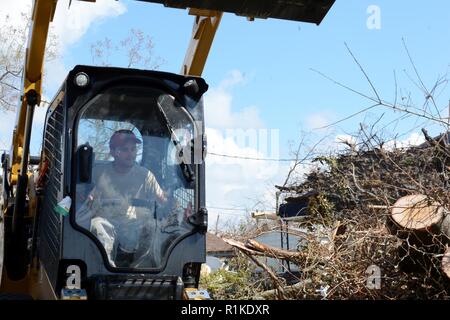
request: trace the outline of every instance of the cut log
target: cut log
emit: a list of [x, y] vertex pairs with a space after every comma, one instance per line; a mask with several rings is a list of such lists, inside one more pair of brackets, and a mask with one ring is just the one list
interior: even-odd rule
[[275, 213], [271, 212], [252, 212], [251, 214], [252, 218], [253, 218], [257, 220], [277, 220], [280, 218]]
[[266, 255], [262, 252], [257, 251], [247, 248], [245, 244], [243, 243], [232, 239], [222, 238], [222, 240], [223, 240], [230, 245], [238, 249], [247, 254], [255, 255], [259, 255], [263, 256]]
[[392, 207], [391, 214], [392, 219], [401, 227], [410, 230], [415, 230], [419, 231], [426, 230], [430, 230], [441, 222], [444, 215], [444, 211], [442, 206], [425, 195], [416, 194], [418, 195], [411, 195], [400, 198]]
[[[307, 279], [304, 281], [300, 281], [297, 283], [290, 286], [283, 287], [284, 292], [286, 296], [292, 295], [297, 298], [302, 289], [304, 289], [306, 285], [310, 285], [313, 281], [311, 279]], [[255, 300], [272, 300], [277, 297], [277, 293], [278, 293], [277, 289], [272, 289], [259, 293], [259, 295], [255, 297]]]
[[442, 266], [441, 264], [442, 270], [446, 276], [450, 279], [450, 247], [449, 247], [444, 254], [442, 260]]
[[232, 246], [237, 248], [243, 252], [249, 255], [257, 255], [266, 256], [279, 259], [291, 259], [300, 258], [304, 256], [303, 252], [291, 251], [276, 248], [271, 246], [265, 245], [254, 240], [250, 239], [243, 243], [232, 239], [222, 238], [224, 241]]
[[253, 250], [265, 253], [268, 257], [269, 256], [280, 259], [293, 259], [302, 257], [305, 255], [301, 252], [284, 250], [263, 244], [252, 239], [248, 239], [245, 244], [246, 247]]

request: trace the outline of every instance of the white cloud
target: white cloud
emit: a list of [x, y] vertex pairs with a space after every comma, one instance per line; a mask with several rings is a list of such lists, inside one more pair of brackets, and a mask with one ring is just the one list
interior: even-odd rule
[[305, 123], [308, 129], [319, 129], [328, 125], [332, 123], [334, 116], [332, 113], [324, 111], [320, 112], [314, 113], [308, 115], [305, 120]]
[[[288, 171], [289, 163], [284, 163], [273, 161], [265, 161], [226, 157], [214, 155], [212, 153], [224, 155], [252, 158], [279, 158], [279, 136], [278, 131], [265, 128], [264, 124], [259, 115], [258, 107], [250, 106], [238, 111], [234, 110], [232, 90], [239, 85], [243, 85], [246, 80], [240, 71], [234, 70], [215, 88], [210, 88], [205, 98], [206, 119], [209, 154], [206, 161], [207, 203], [209, 210], [209, 221], [211, 228], [215, 227], [217, 216], [220, 215], [219, 225], [222, 226], [236, 223], [250, 214], [251, 210], [258, 209], [272, 210], [275, 205], [275, 191], [274, 184], [283, 182]], [[226, 210], [217, 208], [240, 208], [245, 210]]]
[[125, 5], [117, 1], [107, 0], [98, 0], [94, 3], [79, 1], [72, 1], [70, 9], [68, 5], [70, 0], [59, 0], [53, 23], [53, 28], [59, 39], [62, 51], [68, 47], [68, 46], [77, 42], [85, 35], [89, 28], [94, 23], [99, 23], [104, 19], [118, 16], [126, 12], [126, 8]]
[[337, 152], [349, 149], [349, 145], [353, 146], [354, 149], [357, 150], [357, 139], [353, 136], [346, 134], [337, 134], [335, 138], [333, 144], [331, 148], [329, 148], [336, 152]]
[[[69, 7], [69, 0], [59, 0], [57, 6], [53, 21], [51, 24], [52, 32], [54, 32], [58, 38], [60, 49], [65, 50], [70, 45], [75, 43], [83, 37], [93, 23], [99, 23], [104, 19], [118, 16], [126, 12], [126, 6], [119, 2], [111, 0], [98, 0], [94, 3], [82, 1], [73, 1]], [[0, 2], [0, 16], [3, 22], [6, 16], [9, 16], [11, 22], [18, 27], [24, 27], [26, 22], [21, 15], [24, 13], [29, 15], [32, 7], [32, 0], [18, 0], [14, 1], [4, 1]]]
[[258, 108], [254, 106], [249, 106], [239, 111], [232, 110], [233, 97], [231, 91], [237, 85], [241, 85], [245, 83], [245, 79], [241, 72], [237, 70], [233, 70], [229, 74], [219, 85], [218, 87], [210, 88], [205, 97], [205, 114], [206, 122], [210, 128], [226, 129], [235, 128], [260, 128], [264, 127], [263, 121], [260, 118]]
[[246, 80], [243, 74], [238, 70], [234, 70], [230, 71], [227, 77], [220, 82], [219, 88], [225, 89], [229, 89], [238, 84], [243, 84], [247, 81]]
[[[289, 168], [289, 163], [230, 158], [212, 155], [211, 153], [257, 158], [264, 158], [268, 156], [254, 148], [240, 147], [233, 139], [225, 137], [219, 130], [207, 129], [209, 155], [206, 161], [206, 180], [207, 190], [206, 197], [209, 210], [209, 223], [212, 228], [216, 222], [217, 215], [220, 215], [220, 226], [237, 223], [241, 219], [245, 218], [254, 209], [266, 210], [273, 210], [275, 203], [275, 185], [283, 182]], [[244, 208], [249, 211], [224, 210], [215, 208]]]
[[[396, 139], [385, 142], [383, 146], [386, 150], [392, 150], [396, 148], [406, 148], [419, 145], [425, 142], [425, 139], [423, 135], [417, 132], [414, 132], [404, 139]], [[340, 134], [335, 136], [334, 141], [327, 147], [334, 152], [338, 152], [349, 149], [349, 146], [345, 143], [348, 143], [354, 146], [355, 150], [358, 150], [358, 142], [356, 137], [346, 134]]]
[[413, 132], [406, 138], [402, 140], [392, 140], [386, 143], [385, 146], [387, 149], [400, 148], [405, 148], [419, 145], [425, 142], [425, 139], [423, 135], [419, 133], [415, 132]]
[[353, 136], [346, 134], [340, 134], [335, 137], [335, 142], [340, 143], [346, 143], [355, 144], [356, 142], [356, 138]]
[[26, 13], [28, 14], [31, 10], [32, 4], [32, 0], [18, 0], [14, 1], [0, 1], [0, 13], [1, 21], [5, 21], [5, 16], [9, 16], [11, 22], [15, 25], [20, 26], [24, 25], [24, 20], [21, 13]]

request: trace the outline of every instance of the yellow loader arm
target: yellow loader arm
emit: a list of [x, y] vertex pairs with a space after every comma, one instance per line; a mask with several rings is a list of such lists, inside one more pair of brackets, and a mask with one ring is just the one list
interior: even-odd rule
[[34, 107], [40, 103], [42, 91], [42, 73], [45, 49], [50, 22], [52, 21], [56, 6], [57, 0], [35, 0], [32, 15], [32, 22], [26, 54], [24, 70], [24, 75], [23, 90], [20, 107], [17, 114], [16, 123], [13, 135], [12, 152], [11, 162], [12, 166], [11, 178], [10, 180], [11, 184], [16, 184], [20, 173], [25, 174], [27, 170], [27, 164], [29, 149], [29, 140], [31, 136], [31, 129]]
[[[14, 247], [13, 252], [9, 254], [9, 258], [17, 268], [10, 270], [11, 279], [16, 280], [23, 279], [27, 273], [27, 265], [23, 262], [26, 258], [27, 240], [23, 238], [25, 221], [35, 214], [35, 199], [32, 199], [34, 190], [28, 190], [29, 177], [28, 166], [29, 151], [34, 110], [36, 106], [40, 104], [42, 91], [42, 75], [44, 56], [49, 26], [54, 14], [57, 0], [34, 0], [32, 12], [32, 21], [24, 64], [22, 93], [19, 107], [17, 111], [16, 122], [13, 134], [10, 158], [2, 158], [4, 168], [10, 169], [9, 176], [5, 176], [4, 187], [6, 196], [3, 200], [2, 207], [5, 220], [12, 218], [11, 229], [8, 233], [8, 247]], [[27, 191], [30, 191], [28, 205], [27, 204]], [[27, 286], [26, 278], [20, 285]], [[2, 280], [2, 288], [4, 284]]]
[[190, 9], [189, 14], [197, 16], [195, 18], [191, 40], [182, 67], [181, 74], [188, 75], [201, 76], [217, 29], [218, 29], [223, 13], [218, 11], [195, 9]]

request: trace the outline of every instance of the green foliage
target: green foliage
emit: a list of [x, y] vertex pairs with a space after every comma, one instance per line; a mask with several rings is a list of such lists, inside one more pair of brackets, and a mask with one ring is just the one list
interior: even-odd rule
[[325, 225], [331, 225], [333, 220], [335, 209], [334, 204], [328, 200], [326, 196], [322, 193], [319, 193], [317, 196], [311, 197], [309, 201], [308, 208], [312, 218]]
[[245, 257], [237, 257], [230, 260], [230, 266], [233, 271], [229, 271], [222, 269], [213, 272], [207, 275], [202, 275], [200, 279], [200, 287], [207, 290], [208, 290], [213, 300], [226, 300], [247, 299], [251, 299], [255, 296], [255, 292], [259, 292], [258, 285], [253, 278], [253, 266]]
[[413, 166], [415, 163], [416, 162], [413, 156], [412, 155], [410, 156], [405, 156], [402, 160], [401, 158], [400, 165], [401, 166], [403, 167], [408, 166]]
[[324, 164], [328, 165], [331, 170], [336, 169], [338, 166], [338, 162], [336, 158], [337, 157], [331, 156], [330, 157], [324, 156], [319, 156], [314, 159], [314, 161], [318, 161], [322, 164]]

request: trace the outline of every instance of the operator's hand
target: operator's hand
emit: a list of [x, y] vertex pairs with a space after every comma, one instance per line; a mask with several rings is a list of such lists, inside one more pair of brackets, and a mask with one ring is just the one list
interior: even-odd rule
[[163, 204], [167, 204], [168, 200], [168, 197], [167, 192], [163, 192], [161, 196], [160, 195], [159, 199]]
[[163, 192], [161, 197], [158, 198], [160, 202], [161, 207], [160, 208], [163, 213], [164, 211], [164, 216], [168, 216], [170, 215], [180, 207], [179, 200], [178, 202], [175, 196], [174, 198], [174, 192], [172, 189], [168, 189]]

